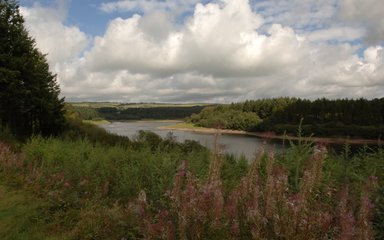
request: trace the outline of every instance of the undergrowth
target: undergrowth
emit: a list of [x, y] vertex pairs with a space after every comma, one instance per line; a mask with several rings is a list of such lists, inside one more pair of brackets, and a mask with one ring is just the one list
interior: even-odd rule
[[384, 151], [380, 148], [373, 150], [366, 147], [351, 155], [347, 146], [343, 155], [327, 151], [326, 146], [314, 146], [306, 141], [294, 144], [286, 151], [278, 154], [266, 149], [260, 149], [251, 163], [221, 154], [217, 138], [217, 148], [212, 154], [195, 142], [176, 143], [172, 137], [162, 139], [150, 132], [141, 132], [136, 140], [129, 140], [128, 144], [105, 144], [85, 138], [52, 138], [32, 137], [18, 154], [5, 143], [0, 143], [0, 176], [9, 186], [27, 189], [44, 203], [37, 213], [37, 219], [45, 223], [44, 230], [47, 237], [54, 235], [65, 236], [69, 239], [381, 239], [383, 235], [383, 189]]

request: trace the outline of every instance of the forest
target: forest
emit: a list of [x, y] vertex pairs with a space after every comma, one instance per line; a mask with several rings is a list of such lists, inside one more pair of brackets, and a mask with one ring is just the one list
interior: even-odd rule
[[204, 107], [209, 106], [208, 104], [162, 104], [154, 103], [150, 104], [142, 103], [137, 103], [127, 104], [121, 103], [117, 104], [107, 103], [99, 104], [101, 103], [67, 103], [82, 119], [89, 120], [95, 120], [104, 119], [112, 121], [137, 120], [168, 120], [183, 119], [195, 113], [199, 113]]
[[121, 110], [114, 108], [101, 108], [97, 109], [98, 113], [106, 119], [109, 120], [132, 120], [153, 119], [157, 119], [155, 120], [164, 119], [183, 119], [191, 115], [191, 114], [200, 112], [204, 108], [201, 106], [192, 106], [188, 107], [178, 106], [173, 107], [162, 107], [140, 108], [129, 108]]
[[56, 134], [62, 130], [65, 124], [64, 113], [63, 115], [64, 99], [59, 98], [60, 89], [55, 76], [50, 70], [46, 58], [36, 47], [35, 40], [29, 36], [23, 25], [24, 21], [18, 12], [15, 1], [1, 1], [0, 2], [0, 100], [1, 105], [0, 112], [0, 123], [2, 127], [8, 127], [19, 136], [28, 136], [32, 134], [44, 134], [42, 135]]
[[[271, 149], [259, 149], [252, 160], [223, 154], [220, 145], [220, 134], [215, 135], [215, 149], [211, 151], [194, 141], [177, 142], [171, 133], [164, 138], [148, 131], [139, 131], [137, 137], [131, 138], [111, 134], [95, 125], [84, 123], [82, 116], [59, 96], [60, 90], [56, 77], [50, 70], [44, 55], [38, 49], [26, 30], [17, 2], [12, 0], [0, 0], [0, 155], [0, 239], [10, 240], [27, 239], [118, 239], [293, 239], [297, 240], [318, 239], [384, 239], [384, 150], [382, 146], [372, 147], [365, 146], [353, 153], [347, 144], [341, 154], [303, 139], [291, 143], [287, 151], [275, 152]], [[202, 112], [190, 118], [198, 120], [206, 113], [208, 123], [212, 113], [218, 113], [225, 120], [227, 113], [236, 114], [245, 119], [237, 119], [241, 126], [230, 127], [257, 127], [254, 122], [262, 123], [287, 107], [301, 101], [297, 99], [252, 100], [245, 103], [205, 108]], [[321, 124], [326, 123], [327, 113], [312, 117]], [[354, 117], [343, 124], [358, 124], [358, 118]], [[339, 109], [333, 116], [344, 120]], [[282, 100], [282, 105], [270, 104]], [[303, 116], [296, 116], [291, 123]], [[380, 107], [383, 100], [377, 100]]]
[[219, 105], [215, 107], [207, 107], [198, 114], [194, 114], [187, 120], [198, 126], [205, 127], [217, 127], [254, 132], [268, 132], [296, 134], [299, 124], [305, 135], [326, 136], [361, 137], [365, 138], [378, 139], [384, 136], [384, 98], [368, 100], [366, 99], [340, 99], [330, 100], [325, 98], [321, 99], [311, 100], [295, 98], [276, 98], [274, 99], [248, 100], [241, 103], [234, 103], [226, 105]]

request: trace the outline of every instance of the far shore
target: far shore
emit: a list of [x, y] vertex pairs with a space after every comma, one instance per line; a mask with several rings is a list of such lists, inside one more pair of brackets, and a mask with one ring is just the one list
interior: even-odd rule
[[379, 143], [379, 140], [366, 139], [360, 138], [336, 137], [300, 137], [289, 135], [278, 135], [272, 132], [248, 132], [239, 130], [219, 129], [211, 128], [197, 127], [191, 124], [185, 123], [180, 123], [175, 125], [169, 126], [162, 126], [158, 129], [172, 130], [185, 131], [191, 132], [213, 134], [218, 132], [221, 134], [244, 135], [253, 136], [258, 137], [264, 139], [291, 140], [302, 140], [309, 141], [317, 143], [330, 144], [343, 144], [364, 145], [362, 144], [374, 145]]
[[137, 120], [137, 122], [158, 122], [162, 123], [160, 122], [169, 123], [183, 123], [183, 121], [181, 120], [174, 119], [168, 120], [164, 119], [166, 120], [154, 120], [148, 119], [145, 119], [141, 120]]
[[99, 119], [101, 120], [84, 120], [81, 122], [85, 123], [97, 125], [101, 125], [110, 124], [111, 122], [107, 120], [103, 119]]

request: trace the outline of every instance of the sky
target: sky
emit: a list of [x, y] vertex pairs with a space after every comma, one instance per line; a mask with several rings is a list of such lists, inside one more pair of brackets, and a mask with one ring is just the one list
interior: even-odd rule
[[56, 74], [61, 88], [61, 94], [68, 101], [166, 102], [174, 103], [191, 102], [229, 103], [253, 99], [280, 97], [298, 97], [310, 99], [323, 98], [384, 98], [384, 8], [383, 0], [188, 0], [20, 0], [20, 11], [25, 20], [25, 26], [41, 51], [46, 54], [52, 72]]

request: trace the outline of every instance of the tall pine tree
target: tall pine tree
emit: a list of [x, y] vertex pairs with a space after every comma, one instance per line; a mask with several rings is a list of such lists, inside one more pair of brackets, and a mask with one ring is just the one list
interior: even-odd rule
[[56, 76], [50, 72], [48, 64], [45, 57], [37, 48], [34, 39], [30, 37], [24, 26], [24, 21], [22, 16], [20, 15], [18, 3], [14, 0], [0, 0], [0, 119], [1, 125], [9, 127], [12, 132], [21, 137], [27, 137], [33, 134], [54, 135], [60, 132], [63, 128], [65, 124], [64, 109], [64, 99], [59, 98], [60, 90], [56, 80]]

